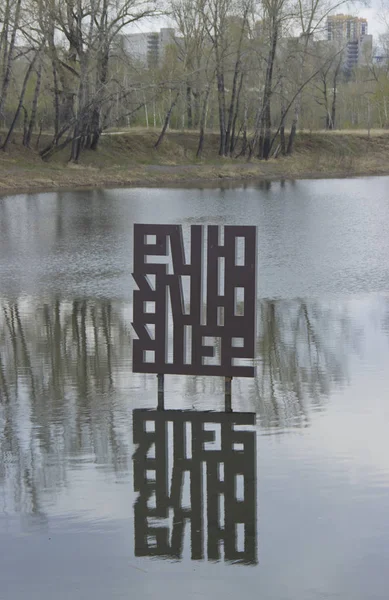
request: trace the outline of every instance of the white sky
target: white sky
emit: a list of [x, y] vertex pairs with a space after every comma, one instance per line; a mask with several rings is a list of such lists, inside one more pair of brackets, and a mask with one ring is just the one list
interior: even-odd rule
[[[368, 27], [369, 33], [373, 34], [374, 37], [378, 36], [381, 33], [385, 32], [386, 26], [383, 20], [382, 16], [384, 12], [382, 0], [371, 0], [367, 6], [360, 5], [356, 11], [359, 16], [364, 17], [368, 19]], [[386, 10], [389, 17], [389, 5]]]

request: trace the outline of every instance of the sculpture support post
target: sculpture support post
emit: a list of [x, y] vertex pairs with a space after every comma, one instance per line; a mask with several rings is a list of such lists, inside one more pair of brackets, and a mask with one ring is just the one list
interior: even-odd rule
[[232, 384], [232, 377], [225, 377], [225, 411], [228, 412], [232, 412], [232, 396], [231, 392]]
[[164, 374], [159, 374], [157, 375], [158, 385], [158, 409], [160, 410], [164, 410]]

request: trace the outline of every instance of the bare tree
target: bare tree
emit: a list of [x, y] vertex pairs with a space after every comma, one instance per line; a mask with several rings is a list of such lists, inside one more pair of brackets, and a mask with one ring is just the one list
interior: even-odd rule
[[[277, 51], [281, 34], [282, 28], [289, 17], [289, 13], [290, 9], [287, 0], [264, 0], [263, 4], [262, 25], [263, 34], [261, 39], [266, 43], [260, 47], [260, 64], [264, 63], [265, 67], [264, 80], [257, 108], [253, 137], [250, 142], [249, 158], [256, 153], [259, 158], [267, 159], [270, 153], [271, 145], [271, 104], [272, 98], [280, 82], [280, 72], [275, 82], [274, 76]], [[261, 55], [263, 51], [263, 58]]]
[[[302, 83], [307, 76], [305, 72], [308, 57], [312, 47], [314, 34], [318, 32], [322, 28], [325, 21], [330, 13], [344, 4], [346, 0], [335, 1], [327, 0], [298, 0], [297, 11], [296, 15], [299, 28], [301, 32], [299, 38], [300, 54], [298, 64], [298, 69], [296, 82], [299, 89]], [[302, 98], [302, 89], [296, 97], [292, 122], [288, 141], [287, 152], [289, 155], [293, 150], [294, 142], [301, 110]]]
[[15, 51], [17, 34], [19, 30], [21, 13], [22, 0], [5, 0], [5, 5], [1, 11], [2, 29], [0, 37], [0, 50], [2, 58], [2, 68], [0, 88], [0, 118], [3, 114], [11, 79], [12, 65], [16, 55]]
[[[55, 146], [61, 137], [71, 129], [71, 161], [77, 162], [82, 149], [96, 149], [101, 135], [103, 124], [106, 120], [104, 112], [112, 96], [110, 86], [109, 63], [114, 42], [122, 30], [130, 24], [156, 14], [156, 5], [140, 0], [45, 0], [50, 4], [49, 9], [51, 16], [49, 46], [53, 69], [56, 121]], [[59, 97], [58, 74], [61, 81], [63, 93], [65, 93], [65, 73], [71, 77], [74, 89], [71, 97], [75, 100], [72, 112], [71, 126], [60, 127], [59, 118]], [[55, 31], [64, 37], [67, 43], [67, 50], [61, 56], [53, 42]]]
[[204, 66], [208, 63], [211, 49], [207, 41], [207, 34], [203, 17], [204, 11], [205, 0], [174, 0], [171, 4], [171, 14], [174, 23], [177, 28], [178, 35], [175, 41], [177, 48], [177, 56], [182, 65], [183, 79], [185, 80], [186, 94], [186, 103], [187, 127], [190, 129], [199, 125], [200, 115], [200, 98], [202, 93], [203, 75]]

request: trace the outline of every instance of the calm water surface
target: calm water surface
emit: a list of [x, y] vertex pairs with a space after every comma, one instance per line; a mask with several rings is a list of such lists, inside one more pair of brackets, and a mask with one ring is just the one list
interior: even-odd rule
[[[138, 189], [46, 194], [0, 198], [0, 600], [72, 600], [216, 598], [387, 600], [389, 585], [389, 366], [389, 178], [276, 183], [231, 189]], [[223, 382], [217, 378], [166, 377], [166, 413], [143, 412], [156, 406], [156, 376], [131, 374], [132, 227], [134, 222], [258, 225], [259, 281], [256, 379], [233, 381], [234, 408], [243, 422], [233, 427], [230, 416], [223, 413]], [[245, 459], [240, 464], [222, 440], [238, 441]], [[199, 429], [210, 432], [210, 441], [196, 447]], [[180, 470], [186, 457], [191, 463], [191, 478]], [[147, 481], [140, 477], [140, 465], [148, 470]], [[192, 442], [182, 445], [182, 430]], [[205, 412], [211, 409], [220, 411], [217, 417]], [[216, 476], [217, 462], [225, 466]]]

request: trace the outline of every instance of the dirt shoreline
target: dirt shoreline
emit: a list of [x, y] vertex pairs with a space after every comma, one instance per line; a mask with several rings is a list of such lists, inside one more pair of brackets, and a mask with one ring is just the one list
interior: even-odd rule
[[197, 141], [195, 136], [170, 133], [162, 151], [156, 152], [153, 147], [154, 134], [142, 132], [105, 137], [98, 152], [85, 153], [80, 165], [68, 165], [66, 154], [59, 154], [51, 162], [43, 162], [37, 153], [25, 150], [15, 143], [10, 153], [0, 155], [0, 196], [93, 189], [136, 187], [210, 187], [252, 185], [273, 181], [285, 180], [338, 178], [389, 175], [389, 134], [369, 138], [365, 135], [341, 133], [336, 135], [312, 134], [300, 135], [295, 153], [291, 156], [265, 161], [252, 160], [214, 159], [217, 137], [209, 139], [209, 149], [201, 163], [193, 158], [193, 147]]
[[389, 166], [386, 172], [381, 170], [374, 172], [369, 171], [365, 172], [336, 171], [329, 173], [303, 171], [295, 175], [276, 173], [248, 173], [243, 170], [240, 176], [235, 173], [230, 176], [223, 173], [215, 176], [214, 174], [208, 176], [204, 173], [199, 177], [194, 177], [190, 172], [186, 175], [180, 172], [178, 177], [176, 167], [171, 166], [164, 177], [155, 177], [151, 178], [146, 174], [144, 178], [140, 177], [100, 177], [96, 179], [66, 177], [65, 180], [47, 179], [42, 183], [42, 178], [30, 179], [27, 185], [13, 182], [8, 185], [0, 180], [0, 197], [24, 194], [47, 193], [58, 191], [64, 192], [88, 190], [146, 187], [161, 187], [165, 188], [174, 187], [191, 188], [199, 186], [203, 188], [227, 187], [239, 187], [244, 184], [257, 184], [275, 181], [289, 181], [309, 179], [334, 179], [353, 178], [371, 176], [389, 176]]

